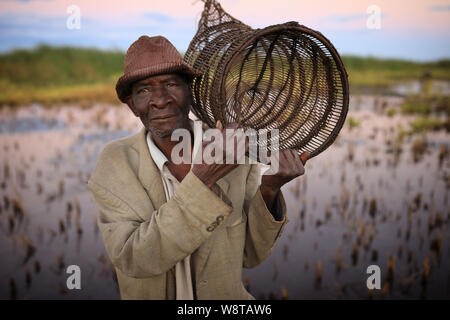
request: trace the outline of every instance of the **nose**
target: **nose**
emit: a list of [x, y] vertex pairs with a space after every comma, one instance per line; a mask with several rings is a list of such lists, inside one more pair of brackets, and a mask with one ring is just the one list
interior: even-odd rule
[[162, 87], [154, 88], [154, 92], [152, 92], [152, 95], [149, 101], [149, 105], [152, 107], [156, 108], [161, 109], [165, 108], [172, 100], [171, 96], [168, 94], [167, 90], [168, 89], [163, 86]]

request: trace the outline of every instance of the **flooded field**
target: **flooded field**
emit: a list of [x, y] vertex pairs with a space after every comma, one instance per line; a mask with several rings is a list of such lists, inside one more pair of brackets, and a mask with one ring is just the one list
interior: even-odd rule
[[[450, 299], [450, 211], [449, 200], [450, 186], [449, 133], [441, 131], [409, 136], [403, 132], [413, 117], [397, 113], [390, 117], [383, 111], [387, 108], [400, 109], [403, 97], [352, 96], [349, 115], [358, 125], [346, 124], [335, 144], [306, 165], [306, 174], [285, 186], [283, 190], [288, 206], [289, 222], [270, 257], [258, 267], [244, 271], [244, 283], [256, 298], [297, 299], [435, 298]], [[137, 132], [142, 125], [126, 108], [98, 105], [88, 109], [70, 107], [45, 109], [38, 106], [0, 110], [0, 256], [0, 299], [120, 299], [114, 271], [106, 254], [101, 236], [95, 222], [97, 210], [85, 185], [100, 151], [107, 142]], [[67, 290], [65, 268], [73, 264], [81, 267], [81, 290]], [[373, 264], [380, 266], [382, 289], [368, 292], [366, 267]]]

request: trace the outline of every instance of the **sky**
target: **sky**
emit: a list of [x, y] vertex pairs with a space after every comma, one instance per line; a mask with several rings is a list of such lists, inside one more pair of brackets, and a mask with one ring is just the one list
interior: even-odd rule
[[[222, 7], [234, 17], [255, 28], [260, 28], [289, 21], [296, 21], [325, 35], [334, 45], [340, 54], [396, 58], [424, 61], [450, 57], [450, 0], [251, 0], [220, 0]], [[169, 39], [180, 51], [185, 51], [196, 31], [203, 5], [202, 0], [14, 0], [0, 0], [0, 51], [4, 52], [19, 48], [30, 48], [43, 43], [54, 45], [64, 45], [94, 47], [105, 49], [118, 49], [124, 51], [141, 35], [162, 35]], [[80, 28], [67, 28], [67, 19], [74, 23], [73, 11], [67, 12], [71, 4], [80, 9]]]

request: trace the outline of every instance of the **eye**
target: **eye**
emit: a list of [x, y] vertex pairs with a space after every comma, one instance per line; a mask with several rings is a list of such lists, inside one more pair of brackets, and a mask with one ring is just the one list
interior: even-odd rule
[[173, 87], [177, 86], [177, 83], [173, 82], [169, 82], [168, 84], [167, 82], [167, 87]]
[[145, 87], [138, 89], [137, 94], [140, 94], [149, 92], [149, 89]]

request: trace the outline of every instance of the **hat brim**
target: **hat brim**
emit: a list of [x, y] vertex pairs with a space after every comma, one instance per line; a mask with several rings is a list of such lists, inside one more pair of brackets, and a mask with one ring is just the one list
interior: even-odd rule
[[144, 79], [148, 77], [162, 74], [175, 73], [181, 73], [186, 75], [192, 79], [198, 76], [202, 76], [201, 72], [192, 68], [184, 62], [175, 62], [171, 63], [169, 62], [145, 68], [139, 69], [129, 73], [125, 74], [119, 78], [116, 84], [116, 92], [119, 99], [125, 104], [127, 100], [131, 95], [131, 85], [135, 82]]

